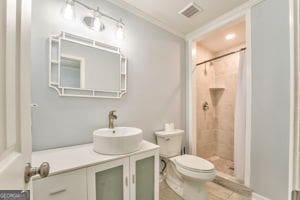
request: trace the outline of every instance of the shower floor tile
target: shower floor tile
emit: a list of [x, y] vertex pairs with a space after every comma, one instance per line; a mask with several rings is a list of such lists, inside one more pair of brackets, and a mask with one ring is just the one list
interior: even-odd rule
[[206, 159], [208, 160], [214, 164], [216, 169], [219, 171], [229, 175], [234, 176], [234, 163], [233, 161], [224, 159], [218, 156], [213, 156]]
[[[212, 182], [208, 182], [210, 183], [207, 183], [208, 191], [208, 200], [250, 200], [250, 198], [246, 197], [243, 196], [234, 192], [219, 185]], [[162, 181], [160, 184], [160, 200], [183, 200], [180, 196], [176, 194], [173, 190], [169, 188], [165, 181]]]

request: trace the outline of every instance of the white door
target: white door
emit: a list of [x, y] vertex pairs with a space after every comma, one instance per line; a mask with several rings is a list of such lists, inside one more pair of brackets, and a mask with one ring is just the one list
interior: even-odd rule
[[20, 190], [29, 189], [29, 185], [24, 183], [24, 175], [25, 163], [30, 162], [31, 152], [31, 137], [30, 104], [30, 35], [31, 9], [31, 0], [1, 0], [0, 3], [0, 190]]

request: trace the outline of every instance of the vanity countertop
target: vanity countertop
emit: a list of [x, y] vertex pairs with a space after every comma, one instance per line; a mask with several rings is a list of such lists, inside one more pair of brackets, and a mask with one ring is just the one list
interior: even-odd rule
[[[141, 145], [141, 149], [135, 152], [129, 154], [119, 155], [107, 155], [99, 154], [93, 151], [93, 143], [87, 144], [68, 147], [60, 148], [38, 151], [32, 153], [32, 166], [39, 166], [43, 162], [48, 162], [50, 165], [50, 176], [53, 175], [69, 171], [87, 167], [98, 164], [118, 159], [145, 152], [157, 149], [159, 149], [158, 145], [148, 142], [144, 140]], [[38, 179], [40, 177], [35, 175], [34, 179]]]

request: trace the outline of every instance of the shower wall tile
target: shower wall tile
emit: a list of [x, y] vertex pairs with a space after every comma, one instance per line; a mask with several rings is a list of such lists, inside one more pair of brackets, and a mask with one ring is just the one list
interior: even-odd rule
[[199, 133], [199, 139], [198, 137], [199, 144], [205, 145], [207, 143], [212, 143], [216, 142], [217, 138], [217, 130], [202, 130], [200, 135]]
[[233, 161], [234, 139], [234, 135], [233, 131], [226, 131], [218, 129], [217, 138], [218, 143], [217, 146], [217, 154], [218, 156], [226, 159], [229, 160]]
[[[193, 78], [195, 74], [197, 80], [196, 84], [197, 84], [196, 89], [197, 97], [196, 104], [197, 114], [196, 112], [197, 130], [197, 155], [206, 158], [212, 156], [216, 154], [217, 146], [217, 140], [215, 128], [215, 109], [213, 105], [212, 98], [211, 100], [210, 95], [209, 88], [214, 84], [215, 78], [215, 74], [213, 66], [208, 64], [202, 65], [197, 67], [193, 74]], [[197, 48], [197, 62], [199, 62], [212, 58], [213, 54], [203, 47], [199, 46]], [[202, 107], [205, 102], [207, 102], [210, 110], [204, 111]]]
[[217, 146], [216, 142], [212, 142], [214, 143], [208, 143], [201, 145], [197, 145], [197, 155], [203, 158], [208, 158], [212, 156], [216, 155], [217, 151], [216, 146]]
[[234, 149], [232, 145], [225, 144], [219, 143], [217, 145], [217, 155], [220, 157], [224, 158], [224, 159], [233, 161], [233, 151], [234, 153], [233, 149]]
[[[239, 54], [233, 54], [235, 55], [228, 56], [214, 63], [215, 77], [215, 84], [218, 86], [223, 86], [225, 89], [223, 93], [215, 107], [216, 120], [217, 140], [217, 155], [225, 159], [233, 161], [234, 153], [234, 125], [235, 107], [235, 103], [237, 83], [237, 76], [239, 61]], [[223, 54], [228, 52], [220, 52], [219, 55]]]
[[210, 103], [211, 102], [208, 102], [209, 108], [210, 106], [209, 110], [204, 112], [202, 109], [202, 105], [203, 103], [201, 100], [201, 105], [199, 106], [200, 108], [198, 110], [199, 121], [198, 122], [198, 130], [200, 131], [211, 130], [215, 128], [215, 120], [216, 122], [214, 115], [215, 117], [215, 112], [212, 107]]
[[[233, 161], [234, 147], [234, 115], [236, 92], [237, 74], [238, 70], [239, 58], [239, 54], [234, 54], [209, 64], [198, 66], [194, 72], [193, 77], [196, 77], [195, 85], [196, 95], [196, 109], [197, 135], [197, 154], [203, 158], [207, 158], [216, 155], [225, 159]], [[228, 52], [221, 52], [214, 55], [199, 45], [197, 49], [198, 55], [197, 61], [200, 62], [207, 59], [223, 54]], [[225, 90], [216, 91], [212, 91], [208, 88], [218, 86], [225, 87]], [[203, 111], [202, 106], [204, 102], [207, 102], [209, 106], [209, 110]]]
[[215, 128], [219, 129], [231, 131], [235, 130], [234, 129], [234, 105], [230, 104], [221, 104], [223, 105], [218, 105], [216, 109], [217, 123], [217, 127]]
[[232, 131], [230, 131], [218, 129], [217, 132], [217, 140], [219, 144], [225, 144], [231, 146], [235, 145], [234, 144], [234, 132]]
[[[218, 60], [213, 63], [216, 64], [221, 64], [221, 66], [220, 67], [215, 69], [216, 76], [219, 76], [224, 74], [233, 73], [237, 73], [238, 69], [239, 61], [239, 54], [234, 54], [229, 56], [228, 56]], [[215, 57], [226, 54], [230, 52], [238, 50], [245, 47], [245, 45], [244, 43], [237, 46], [224, 51], [218, 52], [215, 54], [214, 55]]]
[[[238, 54], [235, 54], [228, 57], [226, 57], [218, 61], [214, 62], [214, 65], [216, 65], [219, 67], [215, 69], [215, 75], [218, 76], [227, 75], [231, 73], [235, 73], [237, 72], [237, 68], [236, 67], [238, 64]], [[228, 58], [231, 57], [233, 58]]]

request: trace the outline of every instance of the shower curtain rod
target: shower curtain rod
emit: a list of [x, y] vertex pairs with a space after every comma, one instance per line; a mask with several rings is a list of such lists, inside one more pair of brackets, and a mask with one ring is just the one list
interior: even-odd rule
[[201, 62], [195, 65], [197, 66], [210, 62], [214, 61], [227, 56], [240, 52], [246, 50], [246, 47], [245, 47], [243, 48], [242, 48], [239, 50], [228, 53], [214, 58]]

